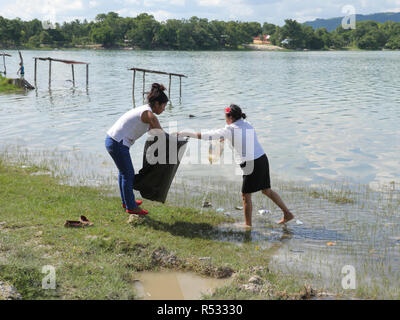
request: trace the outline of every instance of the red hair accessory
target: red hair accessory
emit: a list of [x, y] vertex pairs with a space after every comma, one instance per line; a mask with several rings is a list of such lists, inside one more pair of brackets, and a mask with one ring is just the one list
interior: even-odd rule
[[225, 108], [225, 113], [228, 114], [231, 112], [231, 108], [230, 107], [226, 107], [228, 108]]

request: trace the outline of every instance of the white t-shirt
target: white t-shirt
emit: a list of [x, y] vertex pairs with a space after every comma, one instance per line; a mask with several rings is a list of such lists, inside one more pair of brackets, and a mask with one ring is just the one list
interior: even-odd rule
[[257, 159], [265, 154], [265, 153], [257, 138], [256, 133], [252, 125], [248, 122], [242, 119], [240, 119], [229, 125], [227, 125], [223, 128], [214, 130], [201, 131], [201, 138], [205, 140], [215, 140], [223, 138], [229, 140], [232, 145], [237, 157], [239, 157], [241, 163], [242, 162], [249, 161]]
[[149, 124], [142, 122], [141, 117], [144, 111], [152, 111], [151, 107], [147, 104], [137, 108], [135, 108], [127, 112], [119, 118], [111, 128], [107, 132], [108, 135], [116, 141], [121, 141], [122, 139], [124, 146], [131, 147], [137, 139], [138, 139], [148, 131], [150, 127]]

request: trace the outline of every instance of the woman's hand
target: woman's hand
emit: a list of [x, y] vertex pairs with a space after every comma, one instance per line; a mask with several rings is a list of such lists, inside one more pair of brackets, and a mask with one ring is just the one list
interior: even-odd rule
[[182, 131], [177, 133], [178, 137], [188, 137], [200, 139], [201, 138], [201, 134], [200, 133], [188, 132]]

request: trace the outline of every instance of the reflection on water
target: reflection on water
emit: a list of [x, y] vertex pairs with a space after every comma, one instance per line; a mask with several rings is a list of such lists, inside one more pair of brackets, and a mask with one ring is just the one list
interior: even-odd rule
[[[362, 183], [399, 181], [400, 128], [398, 124], [400, 115], [397, 81], [400, 73], [399, 52], [312, 52], [302, 53], [256, 52], [234, 52], [68, 51], [24, 51], [27, 80], [33, 81], [33, 56], [49, 56], [90, 62], [90, 84], [86, 91], [85, 68], [76, 68], [76, 87], [72, 88], [70, 67], [54, 62], [51, 91], [48, 87], [48, 64], [38, 64], [38, 90], [24, 94], [0, 95], [0, 143], [25, 145], [31, 148], [48, 147], [79, 148], [87, 153], [105, 156], [103, 142], [106, 131], [121, 114], [132, 107], [132, 73], [126, 69], [133, 66], [177, 72], [189, 75], [183, 82], [183, 100], [179, 102], [179, 79], [172, 79], [171, 106], [160, 118], [165, 126], [169, 120], [178, 121], [179, 128], [207, 129], [224, 126], [223, 107], [231, 103], [240, 104], [256, 128], [261, 142], [270, 159], [272, 172], [285, 179], [308, 181], [316, 183], [328, 180], [347, 180]], [[212, 167], [185, 166], [180, 169], [203, 175], [212, 174], [228, 177], [231, 171]], [[146, 89], [153, 81], [168, 82], [168, 78], [160, 75], [146, 75]], [[141, 104], [142, 78], [136, 77], [136, 105]], [[132, 149], [138, 167], [140, 164], [143, 140]], [[18, 62], [14, 51], [9, 63], [10, 69]]]
[[[231, 242], [241, 246], [252, 241], [263, 254], [271, 257], [271, 267], [289, 274], [310, 277], [316, 287], [326, 288], [330, 291], [341, 291], [342, 268], [347, 264], [356, 267], [358, 287], [375, 291], [373, 294], [389, 297], [397, 297], [400, 280], [400, 222], [399, 218], [400, 208], [400, 194], [396, 186], [376, 192], [365, 186], [358, 189], [349, 189], [344, 185], [331, 186], [331, 192], [348, 197], [346, 203], [336, 202], [337, 198], [328, 193], [324, 193], [321, 186], [317, 189], [311, 188], [305, 184], [283, 182], [273, 177], [274, 186], [295, 215], [294, 221], [282, 226], [275, 224], [282, 216], [282, 212], [260, 192], [253, 195], [253, 226], [250, 230], [243, 226], [244, 217], [243, 210], [235, 209], [240, 205], [240, 182], [228, 182], [223, 180], [213, 179], [210, 185], [206, 179], [201, 180], [191, 177], [190, 183], [185, 184], [183, 179], [175, 183], [168, 199], [171, 204], [183, 203], [187, 206], [201, 208], [204, 199], [212, 203], [214, 210], [233, 218], [239, 222], [223, 224], [217, 227], [218, 233], [212, 234], [215, 240]], [[256, 212], [261, 209], [267, 209], [270, 213], [261, 215]], [[296, 224], [297, 218], [304, 224]], [[318, 189], [318, 196], [313, 196]], [[185, 198], [191, 198], [185, 202]]]

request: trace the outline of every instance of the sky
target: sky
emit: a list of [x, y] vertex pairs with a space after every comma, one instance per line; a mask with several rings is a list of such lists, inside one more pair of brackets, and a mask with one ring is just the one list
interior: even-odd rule
[[79, 19], [94, 20], [97, 14], [112, 11], [119, 13], [123, 17], [134, 17], [143, 12], [151, 14], [159, 21], [164, 21], [171, 18], [178, 19], [194, 17], [223, 20], [257, 21], [261, 23], [266, 22], [283, 25], [286, 18], [295, 19], [300, 22], [310, 21], [319, 18], [332, 18], [346, 15], [342, 12], [344, 7], [350, 5], [354, 7], [357, 14], [365, 14], [383, 12], [400, 12], [400, 0], [286, 0], [163, 0], [0, 0], [0, 16], [7, 18], [14, 18], [18, 17], [24, 20], [30, 20], [36, 18], [53, 22], [61, 22]]

